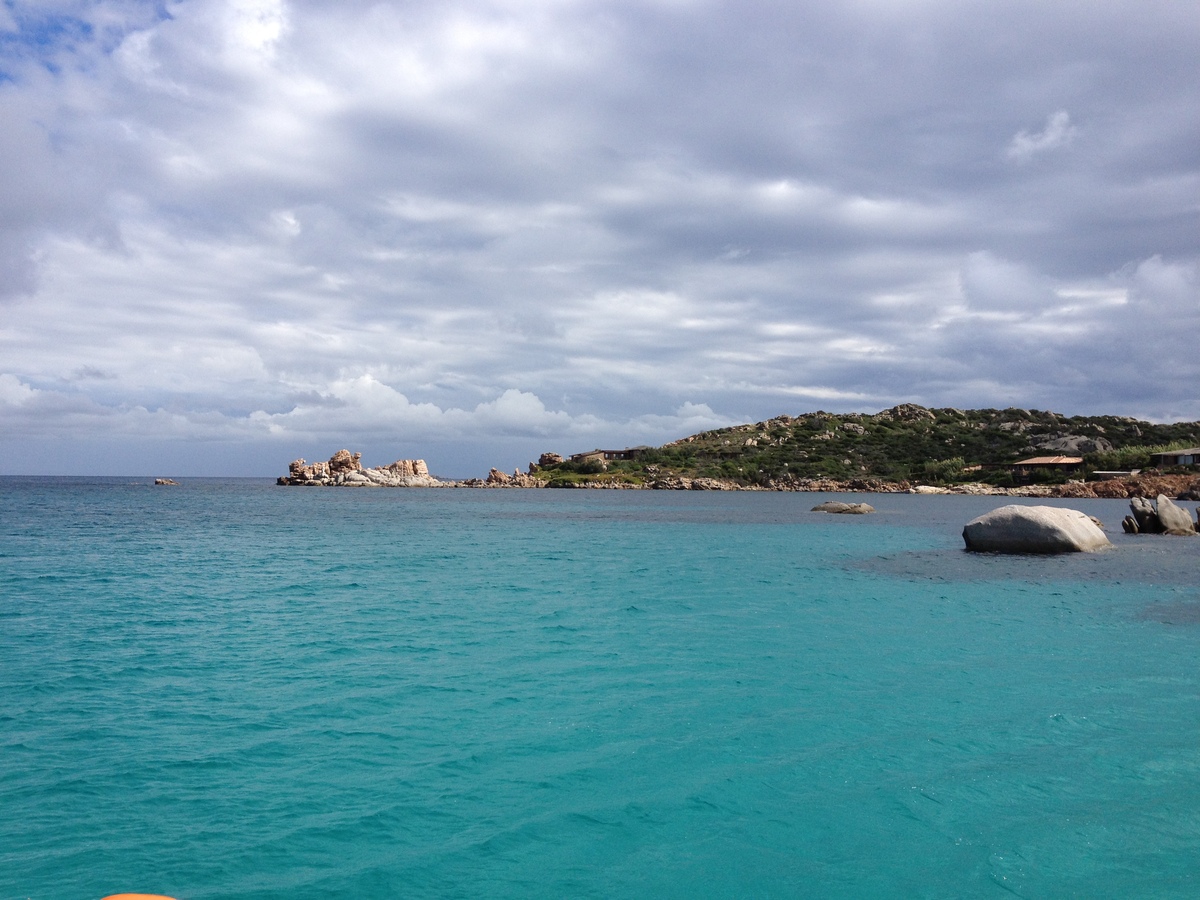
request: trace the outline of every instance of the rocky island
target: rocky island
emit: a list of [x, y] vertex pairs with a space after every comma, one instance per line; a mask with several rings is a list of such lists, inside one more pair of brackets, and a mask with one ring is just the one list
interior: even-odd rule
[[289, 464], [289, 474], [278, 479], [277, 484], [295, 486], [424, 487], [440, 487], [454, 484], [436, 479], [431, 476], [424, 460], [399, 460], [387, 466], [364, 468], [361, 464], [361, 454], [342, 449], [335, 453], [328, 461], [309, 464], [303, 459], [298, 459]]
[[429, 488], [480, 487], [546, 487], [545, 481], [515, 471], [511, 476], [493, 468], [486, 479], [444, 480], [431, 476], [425, 461], [421, 459], [402, 459], [385, 466], [367, 468], [361, 465], [361, 454], [343, 449], [338, 451], [326, 462], [308, 463], [303, 459], [294, 460], [289, 466], [289, 474], [277, 478], [277, 484], [288, 486], [333, 487], [406, 487]]

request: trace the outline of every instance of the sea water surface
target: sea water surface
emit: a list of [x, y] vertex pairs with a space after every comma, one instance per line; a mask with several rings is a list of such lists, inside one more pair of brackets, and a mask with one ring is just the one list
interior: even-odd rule
[[1123, 501], [1064, 501], [1104, 519], [1116, 547], [1107, 553], [1038, 558], [965, 554], [961, 526], [1001, 498], [864, 495], [880, 512], [855, 518], [809, 512], [823, 495], [568, 491], [284, 489], [262, 480], [185, 480], [180, 487], [151, 487], [146, 479], [0, 479], [0, 898], [97, 898], [120, 891], [162, 892], [183, 899], [361, 897], [1200, 897], [1200, 539], [1117, 535]]

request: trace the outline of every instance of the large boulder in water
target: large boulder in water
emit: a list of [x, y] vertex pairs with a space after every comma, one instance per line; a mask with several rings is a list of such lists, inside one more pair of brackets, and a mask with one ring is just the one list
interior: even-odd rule
[[1127, 533], [1148, 534], [1193, 535], [1197, 533], [1196, 527], [1187, 511], [1175, 504], [1170, 498], [1163, 494], [1159, 494], [1154, 502], [1142, 497], [1133, 497], [1130, 502], [1132, 516], [1126, 517], [1123, 527]]
[[1138, 496], [1131, 499], [1130, 504], [1132, 516], [1136, 523], [1137, 527], [1136, 533], [1145, 534], [1159, 534], [1163, 532], [1163, 528], [1154, 504], [1146, 498]]
[[1155, 507], [1158, 519], [1162, 527], [1162, 532], [1169, 535], [1192, 535], [1196, 533], [1196, 529], [1188, 512], [1177, 505], [1165, 495], [1160, 494], [1156, 499]]
[[1081, 511], [1061, 507], [1009, 505], [979, 516], [964, 527], [963, 536], [967, 550], [1012, 553], [1052, 553], [1094, 551], [1110, 546], [1110, 542], [1096, 521]]

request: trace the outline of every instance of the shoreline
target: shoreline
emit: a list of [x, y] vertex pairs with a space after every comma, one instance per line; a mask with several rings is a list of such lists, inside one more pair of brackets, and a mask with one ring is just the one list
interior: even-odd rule
[[918, 495], [983, 496], [1041, 499], [1130, 499], [1134, 497], [1157, 497], [1160, 493], [1179, 500], [1200, 500], [1200, 477], [1175, 475], [1145, 476], [1096, 482], [1072, 482], [1056, 485], [1032, 485], [1016, 487], [999, 487], [979, 482], [944, 486], [890, 482], [814, 480], [780, 484], [748, 485], [722, 479], [671, 476], [643, 482], [609, 479], [550, 484], [545, 480], [526, 475], [499, 479], [442, 480], [431, 476], [413, 477], [384, 481], [365, 476], [361, 479], [293, 480], [278, 478], [277, 485], [300, 487], [453, 489], [484, 490], [634, 490], [801, 493], [906, 494]]

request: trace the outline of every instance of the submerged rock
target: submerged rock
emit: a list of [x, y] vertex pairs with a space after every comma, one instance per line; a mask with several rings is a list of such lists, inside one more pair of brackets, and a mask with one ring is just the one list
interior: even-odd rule
[[811, 511], [816, 512], [823, 512], [837, 514], [865, 514], [877, 512], [874, 508], [868, 504], [864, 503], [847, 503], [839, 501], [826, 501], [813, 507]]
[[1042, 553], [1089, 552], [1111, 546], [1109, 540], [1094, 519], [1080, 511], [1061, 507], [1009, 505], [979, 516], [964, 527], [963, 536], [967, 550], [1012, 553]]

